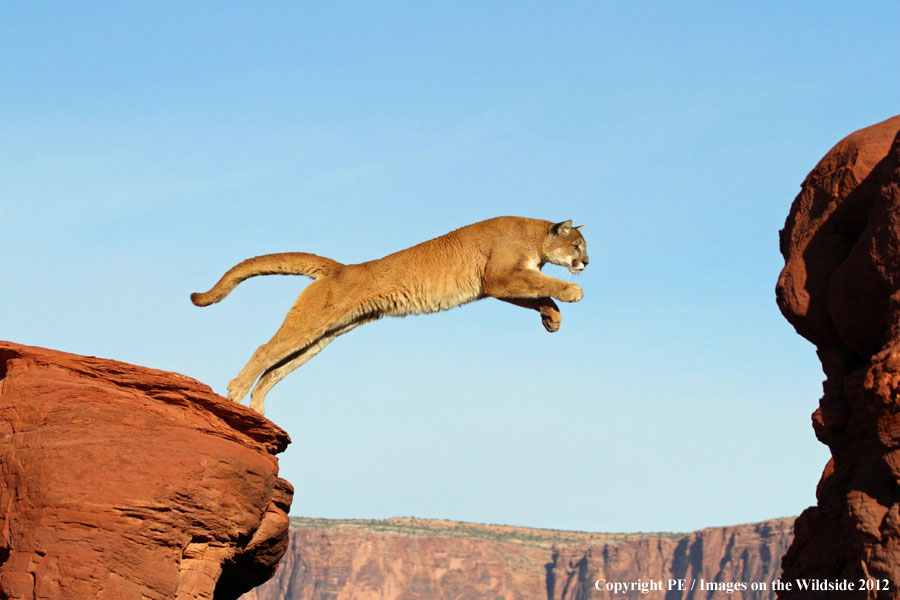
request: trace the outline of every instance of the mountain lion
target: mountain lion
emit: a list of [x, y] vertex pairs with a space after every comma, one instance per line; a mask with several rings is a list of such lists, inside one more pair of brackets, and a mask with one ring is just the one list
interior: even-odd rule
[[276, 383], [317, 354], [335, 338], [363, 324], [383, 317], [438, 312], [489, 296], [540, 312], [543, 325], [550, 333], [558, 330], [562, 319], [553, 298], [566, 302], [577, 302], [584, 296], [580, 286], [544, 275], [540, 270], [547, 262], [566, 267], [571, 273], [580, 273], [589, 262], [581, 226], [573, 227], [571, 220], [559, 223], [518, 217], [498, 217], [470, 225], [377, 260], [347, 265], [309, 253], [278, 253], [248, 259], [229, 269], [209, 292], [191, 294], [192, 303], [203, 307], [222, 300], [241, 281], [257, 275], [283, 274], [304, 275], [316, 279], [303, 290], [272, 339], [258, 348], [238, 375], [228, 385], [228, 398], [239, 403], [258, 379], [251, 395], [251, 407], [263, 414], [265, 396]]

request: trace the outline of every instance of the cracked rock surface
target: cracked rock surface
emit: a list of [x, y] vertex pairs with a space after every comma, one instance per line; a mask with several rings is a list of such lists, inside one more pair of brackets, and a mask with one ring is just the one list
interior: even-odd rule
[[287, 547], [291, 485], [278, 477], [277, 454], [289, 444], [288, 434], [260, 415], [213, 393], [209, 387], [182, 375], [111, 361], [0, 341], [0, 598], [27, 599], [83, 598], [114, 599], [233, 599], [270, 577]]

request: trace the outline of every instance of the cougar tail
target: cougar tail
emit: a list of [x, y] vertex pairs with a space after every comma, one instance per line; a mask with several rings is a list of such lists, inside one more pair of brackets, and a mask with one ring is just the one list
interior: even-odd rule
[[263, 255], [245, 260], [228, 270], [216, 284], [207, 292], [191, 294], [191, 301], [198, 306], [206, 306], [218, 302], [227, 296], [237, 285], [246, 279], [256, 276], [277, 274], [286, 275], [302, 275], [317, 279], [330, 275], [344, 265], [331, 259], [308, 253], [296, 252]]

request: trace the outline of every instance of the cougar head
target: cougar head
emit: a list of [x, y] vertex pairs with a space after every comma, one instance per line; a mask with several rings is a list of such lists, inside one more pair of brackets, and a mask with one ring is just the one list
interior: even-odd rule
[[572, 220], [569, 220], [552, 225], [544, 242], [543, 254], [546, 261], [566, 268], [572, 273], [580, 273], [589, 264], [589, 258], [586, 249], [586, 243], [581, 233], [583, 226], [572, 227]]

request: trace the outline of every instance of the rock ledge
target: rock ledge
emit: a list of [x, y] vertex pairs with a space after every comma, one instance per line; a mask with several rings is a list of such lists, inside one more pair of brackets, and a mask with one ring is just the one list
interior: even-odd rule
[[0, 341], [0, 598], [196, 599], [232, 599], [270, 578], [288, 545], [288, 511], [293, 487], [278, 476], [277, 454], [289, 444], [288, 434], [252, 410], [214, 394], [209, 387], [180, 374]]

